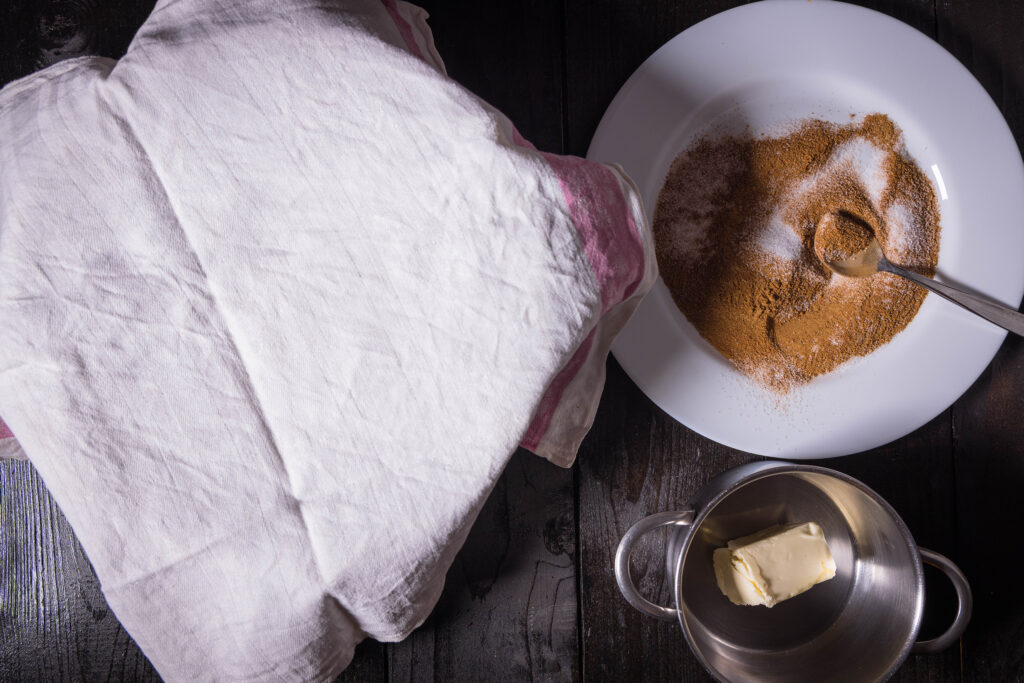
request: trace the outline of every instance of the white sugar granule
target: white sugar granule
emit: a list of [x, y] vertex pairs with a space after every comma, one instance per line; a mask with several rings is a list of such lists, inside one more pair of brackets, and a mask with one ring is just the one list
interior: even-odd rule
[[889, 180], [885, 167], [886, 158], [890, 152], [875, 145], [870, 141], [860, 137], [854, 137], [836, 148], [822, 167], [815, 173], [798, 184], [793, 193], [793, 197], [804, 197], [843, 172], [852, 172], [865, 192], [870, 202], [877, 211], [881, 202]]
[[827, 165], [833, 170], [844, 167], [851, 168], [857, 176], [866, 192], [869, 199], [876, 208], [880, 205], [889, 180], [885, 168], [885, 161], [890, 152], [877, 146], [867, 139], [860, 137], [854, 137], [847, 142], [836, 148]]
[[767, 255], [788, 261], [797, 260], [800, 256], [803, 245], [797, 232], [782, 219], [780, 212], [776, 211], [769, 218], [757, 237], [756, 246]]
[[892, 203], [884, 215], [885, 227], [885, 241], [883, 249], [888, 259], [905, 265], [914, 265], [909, 262], [925, 249], [922, 240], [922, 228], [917, 224], [918, 220], [911, 209], [903, 203]]

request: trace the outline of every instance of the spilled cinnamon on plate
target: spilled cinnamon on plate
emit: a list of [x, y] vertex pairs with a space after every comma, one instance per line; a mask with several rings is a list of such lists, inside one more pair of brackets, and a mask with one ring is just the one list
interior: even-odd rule
[[842, 214], [865, 231], [833, 230], [819, 239], [818, 250], [834, 255], [856, 253], [873, 234], [891, 262], [932, 277], [939, 253], [940, 222], [936, 196], [929, 181], [904, 148], [901, 130], [884, 114], [872, 114], [845, 126], [814, 119], [802, 121], [781, 137], [721, 135], [700, 137], [674, 160], [658, 199], [653, 223], [660, 273], [678, 307], [704, 338], [738, 368], [764, 386], [782, 394], [888, 342], [911, 322], [923, 301], [926, 291], [896, 276], [881, 272], [866, 278], [848, 278], [829, 271], [815, 251], [815, 233], [826, 216]]

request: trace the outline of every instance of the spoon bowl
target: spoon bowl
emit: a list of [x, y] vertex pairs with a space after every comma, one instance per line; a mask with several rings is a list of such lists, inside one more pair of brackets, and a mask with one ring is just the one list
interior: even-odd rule
[[844, 260], [830, 261], [822, 261], [826, 266], [835, 272], [848, 277], [864, 277], [872, 275], [880, 270], [880, 263], [886, 259], [880, 245], [876, 239], [872, 239], [868, 247], [862, 251]]
[[819, 247], [819, 235], [823, 234], [822, 227], [828, 227], [841, 221], [849, 224], [849, 219], [844, 215], [828, 214], [819, 224], [819, 228], [815, 233], [815, 250], [823, 264], [832, 271], [846, 277], [868, 277], [877, 272], [886, 272], [903, 277], [1001, 327], [1018, 335], [1024, 336], [1024, 314], [1002, 304], [931, 279], [892, 263], [886, 258], [880, 244], [872, 235], [864, 249], [845, 258], [831, 260], [822, 254], [828, 253]]

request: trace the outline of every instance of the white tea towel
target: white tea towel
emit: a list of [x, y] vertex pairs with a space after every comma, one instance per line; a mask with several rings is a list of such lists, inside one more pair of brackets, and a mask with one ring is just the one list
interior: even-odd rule
[[[166, 0], [158, 4], [121, 61], [89, 57], [60, 63], [0, 90], [0, 412], [73, 526], [97, 573], [110, 606], [162, 675], [170, 680], [257, 679], [327, 680], [345, 667], [362, 636], [398, 641], [424, 620], [439, 595], [445, 573], [480, 507], [518, 442], [566, 466], [594, 417], [609, 343], [653, 281], [655, 268], [648, 229], [635, 189], [617, 168], [537, 152], [520, 138], [507, 119], [445, 76], [419, 9], [391, 1], [321, 2], [302, 0]], [[9, 436], [0, 454], [17, 453]]]

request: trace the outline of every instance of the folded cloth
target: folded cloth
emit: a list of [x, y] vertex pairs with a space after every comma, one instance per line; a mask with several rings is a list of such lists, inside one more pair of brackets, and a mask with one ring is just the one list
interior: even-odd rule
[[[536, 152], [501, 114], [446, 77], [419, 9], [394, 1], [166, 0], [158, 4], [121, 61], [87, 57], [59, 63], [0, 90], [0, 412], [79, 536], [115, 613], [164, 678], [327, 680], [346, 666], [359, 639], [399, 640], [423, 621], [440, 594], [445, 571], [517, 443], [567, 466], [593, 418], [610, 341], [655, 278], [650, 236], [636, 191], [618, 168]], [[19, 451], [7, 435], [4, 455]]]

